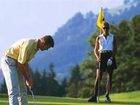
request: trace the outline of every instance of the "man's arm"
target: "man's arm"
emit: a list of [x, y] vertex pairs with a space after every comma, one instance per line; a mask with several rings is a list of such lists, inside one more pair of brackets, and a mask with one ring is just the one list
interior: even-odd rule
[[32, 81], [31, 77], [28, 63], [22, 64], [18, 62], [17, 65], [20, 72], [22, 73], [26, 80], [28, 88], [29, 87], [33, 86], [32, 85]]
[[100, 58], [98, 50], [99, 50], [99, 37], [97, 37], [95, 43], [94, 52], [97, 62], [100, 62]]

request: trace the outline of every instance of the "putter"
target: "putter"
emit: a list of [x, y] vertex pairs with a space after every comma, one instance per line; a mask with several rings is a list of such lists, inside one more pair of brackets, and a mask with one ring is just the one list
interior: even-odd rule
[[30, 87], [29, 89], [32, 95], [34, 103], [34, 105], [36, 105], [36, 99], [34, 95], [33, 91]]

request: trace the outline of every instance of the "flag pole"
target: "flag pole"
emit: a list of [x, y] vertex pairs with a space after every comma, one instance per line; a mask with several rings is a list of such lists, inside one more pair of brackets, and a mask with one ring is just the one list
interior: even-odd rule
[[[97, 25], [100, 29], [100, 34], [102, 34], [102, 24], [104, 20], [104, 16], [103, 9], [101, 6], [99, 13], [97, 21]], [[99, 100], [100, 94], [100, 73], [101, 75], [100, 70], [100, 65], [101, 65], [99, 61], [99, 67], [98, 71], [99, 75], [98, 80], [98, 90], [97, 99], [99, 104], [100, 100], [100, 98]], [[101, 59], [101, 54], [99, 52], [99, 56]]]

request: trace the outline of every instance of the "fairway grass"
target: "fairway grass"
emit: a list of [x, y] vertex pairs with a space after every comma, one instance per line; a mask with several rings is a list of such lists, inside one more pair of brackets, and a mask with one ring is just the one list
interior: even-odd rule
[[[133, 92], [123, 93], [115, 94], [111, 94], [112, 103], [105, 103], [104, 100], [104, 96], [101, 96], [100, 99], [100, 103], [88, 103], [87, 100], [89, 99], [85, 98], [75, 98], [61, 97], [57, 97], [41, 96], [36, 96], [36, 101], [37, 99], [36, 105], [109, 105], [107, 104], [114, 105], [140, 105], [140, 91], [137, 91]], [[0, 105], [8, 105], [8, 98], [6, 97], [0, 97]], [[33, 96], [29, 96], [29, 105], [34, 105], [34, 103], [32, 97]]]

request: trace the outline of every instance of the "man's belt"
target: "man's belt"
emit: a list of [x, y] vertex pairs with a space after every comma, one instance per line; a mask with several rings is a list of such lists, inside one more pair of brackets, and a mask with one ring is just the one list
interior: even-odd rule
[[109, 50], [103, 50], [98, 52], [102, 53], [111, 53], [113, 51]]

